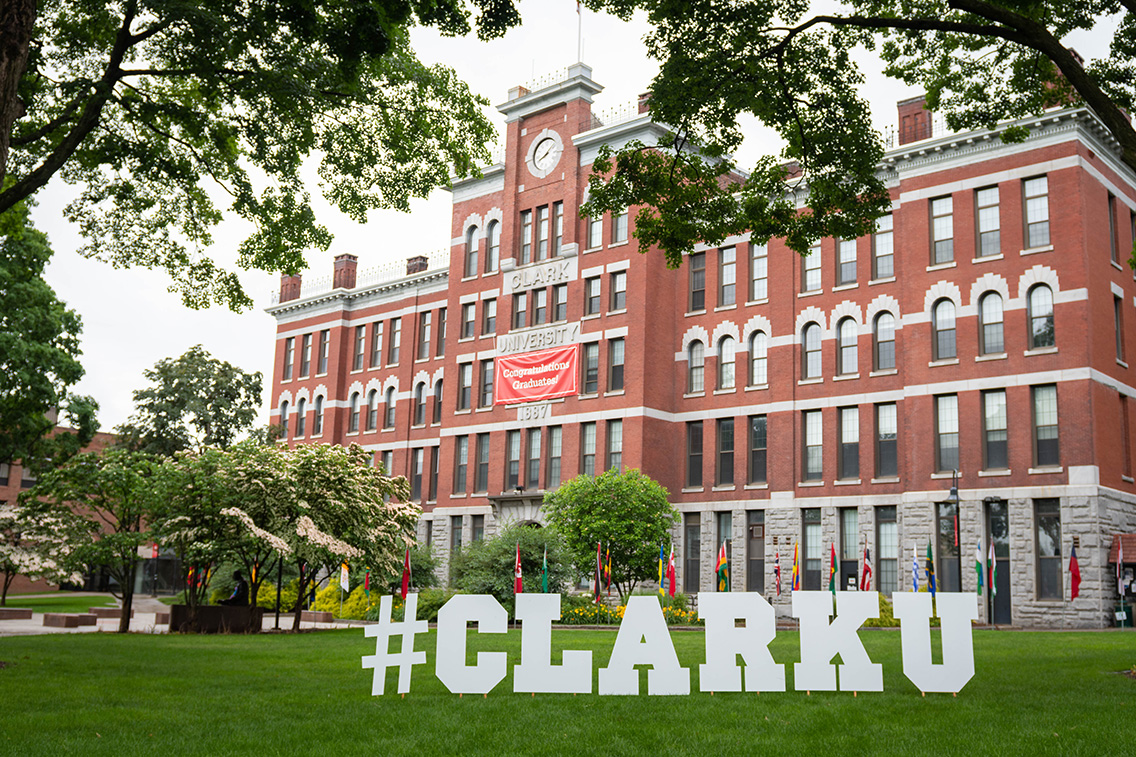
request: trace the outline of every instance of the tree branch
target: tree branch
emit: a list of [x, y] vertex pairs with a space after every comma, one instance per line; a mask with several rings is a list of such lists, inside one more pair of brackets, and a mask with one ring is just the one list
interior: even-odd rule
[[[53, 131], [69, 121], [88, 93], [84, 92], [75, 96], [64, 108], [57, 117], [30, 133], [15, 137], [11, 141], [12, 146], [22, 146], [32, 143]], [[89, 87], [91, 82], [86, 82]]]

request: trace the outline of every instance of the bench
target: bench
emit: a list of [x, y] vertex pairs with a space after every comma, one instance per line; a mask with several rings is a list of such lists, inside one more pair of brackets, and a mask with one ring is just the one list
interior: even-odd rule
[[317, 611], [303, 610], [301, 613], [301, 621], [324, 623], [333, 623], [333, 613], [326, 611]]
[[79, 625], [79, 616], [74, 614], [54, 613], [45, 613], [43, 616], [43, 625], [46, 627], [71, 628], [77, 628]]
[[[101, 619], [119, 619], [121, 616], [121, 608], [107, 607], [93, 607], [88, 611], [92, 614]], [[131, 611], [131, 618], [135, 617], [133, 608]]]
[[170, 624], [171, 613], [169, 612], [159, 612], [155, 614], [155, 625]]
[[5, 607], [0, 609], [0, 620], [27, 620], [32, 619], [33, 610], [29, 609], [15, 608], [9, 608]]
[[[260, 633], [264, 611], [258, 607], [241, 607], [218, 605], [198, 606], [195, 619], [191, 621], [190, 608], [183, 604], [171, 605], [167, 620], [170, 632], [225, 633]], [[158, 613], [155, 624], [161, 623], [163, 613]]]

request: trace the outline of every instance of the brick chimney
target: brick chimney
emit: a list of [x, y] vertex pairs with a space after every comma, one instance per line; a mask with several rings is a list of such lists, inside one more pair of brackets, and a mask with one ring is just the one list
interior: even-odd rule
[[406, 270], [406, 274], [409, 275], [425, 272], [428, 268], [428, 260], [427, 256], [419, 255], [407, 259]]
[[356, 286], [357, 256], [344, 253], [334, 257], [333, 288], [339, 288], [352, 289]]
[[301, 274], [292, 275], [282, 274], [280, 283], [279, 302], [286, 302], [300, 298], [302, 279]]
[[930, 138], [932, 134], [932, 119], [931, 112], [925, 108], [925, 95], [898, 102], [899, 136], [899, 146]]

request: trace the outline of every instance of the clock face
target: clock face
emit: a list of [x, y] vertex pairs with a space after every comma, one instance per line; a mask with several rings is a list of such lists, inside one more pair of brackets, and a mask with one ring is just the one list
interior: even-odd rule
[[545, 176], [556, 166], [560, 158], [562, 151], [560, 141], [551, 137], [545, 137], [538, 140], [532, 153], [531, 163], [534, 173]]

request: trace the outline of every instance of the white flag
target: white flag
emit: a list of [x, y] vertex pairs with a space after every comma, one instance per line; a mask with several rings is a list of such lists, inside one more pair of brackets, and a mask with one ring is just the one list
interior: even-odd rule
[[349, 591], [349, 576], [348, 565], [345, 561], [341, 566], [340, 585], [343, 591]]

